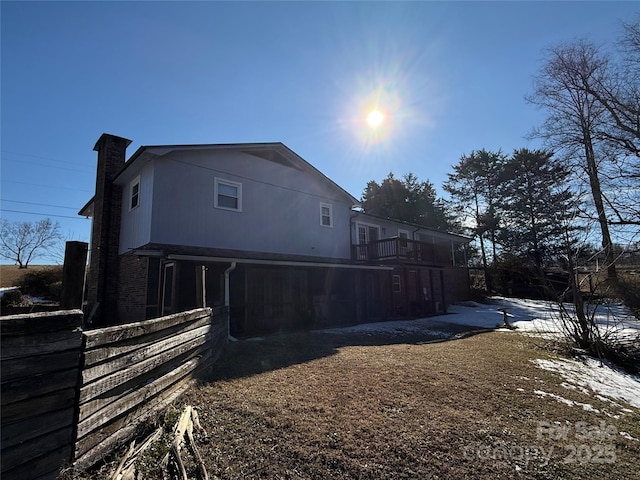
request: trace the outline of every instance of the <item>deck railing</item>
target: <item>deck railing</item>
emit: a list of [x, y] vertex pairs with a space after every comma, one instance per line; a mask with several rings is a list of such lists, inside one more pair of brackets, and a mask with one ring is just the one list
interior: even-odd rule
[[408, 263], [427, 265], [451, 265], [451, 248], [445, 245], [440, 245], [395, 237], [352, 246], [352, 260], [360, 262], [385, 262]]

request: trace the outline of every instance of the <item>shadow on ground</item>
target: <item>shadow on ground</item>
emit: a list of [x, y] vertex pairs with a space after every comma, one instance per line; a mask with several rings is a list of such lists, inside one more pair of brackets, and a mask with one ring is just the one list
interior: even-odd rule
[[429, 323], [429, 330], [414, 332], [388, 332], [376, 330], [361, 332], [335, 330], [329, 331], [324, 330], [278, 334], [265, 337], [252, 338], [231, 342], [226, 346], [223, 354], [213, 367], [211, 381], [241, 378], [311, 361], [336, 354], [340, 348], [351, 346], [367, 346], [405, 344], [417, 344], [443, 342], [457, 340], [482, 333], [493, 331], [492, 329], [434, 321]]

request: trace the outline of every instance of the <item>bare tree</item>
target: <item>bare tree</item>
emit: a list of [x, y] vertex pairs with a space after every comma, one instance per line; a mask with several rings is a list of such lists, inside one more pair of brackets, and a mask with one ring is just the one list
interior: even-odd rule
[[0, 256], [16, 262], [21, 269], [28, 267], [32, 260], [45, 253], [55, 246], [56, 242], [61, 236], [60, 228], [59, 224], [48, 218], [35, 222], [11, 222], [3, 219], [0, 224]]
[[640, 157], [640, 18], [633, 23], [623, 24], [624, 32], [618, 44], [621, 50], [621, 54], [617, 63], [610, 62], [608, 75], [598, 78], [589, 79], [584, 77], [580, 79], [587, 93], [593, 96], [606, 110], [610, 117], [607, 128], [601, 132], [602, 136], [619, 149], [620, 153]]
[[637, 187], [640, 182], [640, 93], [640, 17], [635, 22], [623, 24], [624, 32], [618, 44], [620, 50], [615, 62], [609, 62], [609, 74], [592, 82], [583, 79], [585, 91], [591, 95], [605, 108], [608, 118], [605, 128], [599, 133], [606, 146], [609, 159], [602, 173], [612, 186], [605, 189], [604, 198], [611, 212], [610, 224], [621, 226], [640, 226], [640, 192]]
[[585, 41], [578, 41], [560, 45], [549, 49], [547, 59], [535, 81], [535, 92], [526, 99], [531, 103], [545, 109], [549, 115], [542, 126], [533, 134], [544, 139], [548, 147], [557, 152], [562, 152], [567, 160], [573, 161], [578, 171], [587, 175], [584, 179], [589, 185], [597, 220], [600, 226], [602, 242], [609, 279], [615, 283], [617, 276], [614, 258], [614, 248], [609, 227], [609, 220], [601, 183], [601, 164], [607, 159], [601, 152], [598, 140], [607, 128], [608, 112], [601, 102], [590, 93], [592, 85], [608, 84], [608, 59], [602, 55], [597, 47]]
[[[599, 225], [608, 280], [600, 284], [600, 277], [579, 260], [585, 256], [567, 234], [573, 222], [579, 221], [579, 211], [566, 227], [566, 264], [569, 286], [559, 300], [562, 324], [567, 335], [576, 345], [598, 356], [603, 356], [637, 369], [639, 351], [628, 346], [637, 344], [638, 338], [627, 338], [620, 327], [626, 319], [615, 319], [606, 325], [596, 320], [596, 310], [604, 307], [602, 298], [611, 294], [619, 295], [633, 312], [637, 311], [637, 295], [625, 294], [625, 288], [633, 293], [638, 290], [623, 275], [619, 280], [615, 265], [620, 251], [612, 241], [612, 231], [618, 239], [630, 234], [629, 245], [636, 241], [638, 233], [635, 226], [640, 225], [640, 167], [638, 161], [640, 152], [640, 23], [625, 25], [626, 32], [622, 42], [626, 55], [604, 54], [602, 49], [586, 41], [577, 41], [550, 48], [546, 62], [535, 80], [535, 91], [527, 100], [548, 111], [547, 121], [533, 134], [546, 140], [548, 146], [572, 162], [577, 182], [576, 195], [580, 190], [579, 185], [587, 186], [595, 216], [588, 216], [585, 226]], [[567, 296], [574, 305], [568, 308], [563, 300]], [[582, 283], [589, 281], [588, 290]]]

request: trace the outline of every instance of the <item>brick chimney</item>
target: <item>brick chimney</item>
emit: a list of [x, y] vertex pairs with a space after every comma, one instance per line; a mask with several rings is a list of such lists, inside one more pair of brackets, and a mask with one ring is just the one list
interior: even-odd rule
[[122, 188], [113, 185], [113, 179], [125, 164], [126, 149], [132, 143], [128, 139], [104, 133], [98, 140], [93, 150], [98, 152], [96, 184], [93, 206], [93, 217], [91, 239], [90, 265], [87, 280], [87, 319], [90, 327], [99, 327], [117, 323], [118, 257], [122, 196]]

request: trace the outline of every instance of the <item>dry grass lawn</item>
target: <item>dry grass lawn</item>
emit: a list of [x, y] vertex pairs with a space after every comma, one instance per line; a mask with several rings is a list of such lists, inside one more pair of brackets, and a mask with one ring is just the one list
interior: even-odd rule
[[[372, 345], [372, 339], [313, 333], [283, 336], [232, 344], [216, 367], [213, 381], [190, 390], [181, 401], [197, 408], [208, 435], [200, 445], [209, 473], [223, 479], [486, 479], [511, 478], [556, 479], [640, 479], [640, 442], [617, 433], [623, 431], [640, 440], [640, 410], [627, 411], [589, 395], [561, 387], [562, 378], [538, 368], [529, 360], [551, 356], [531, 338], [515, 333], [480, 333], [448, 341], [431, 343], [418, 338], [402, 339], [402, 343]], [[594, 406], [600, 413], [591, 412], [534, 394], [537, 389]], [[540, 422], [571, 427], [565, 439], [551, 439], [549, 434], [559, 429], [539, 430]], [[593, 432], [585, 438], [575, 432], [576, 425], [588, 425]], [[597, 432], [614, 430], [612, 435], [598, 438]]]
[[63, 266], [53, 265], [31, 265], [25, 269], [19, 269], [19, 267], [15, 265], [0, 265], [0, 288], [18, 286], [20, 286], [24, 275], [31, 272], [37, 272], [45, 270], [57, 269], [61, 270]]

